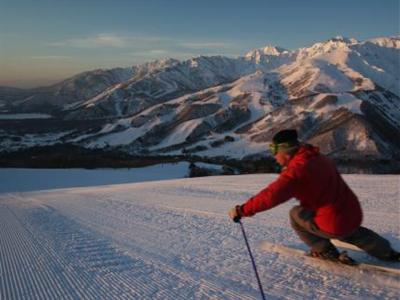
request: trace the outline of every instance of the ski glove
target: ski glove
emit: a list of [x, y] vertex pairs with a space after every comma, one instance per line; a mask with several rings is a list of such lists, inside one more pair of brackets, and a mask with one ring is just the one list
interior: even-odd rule
[[236, 206], [230, 209], [228, 213], [231, 219], [235, 222], [239, 222], [242, 216], [241, 212], [241, 208], [240, 205], [236, 205]]

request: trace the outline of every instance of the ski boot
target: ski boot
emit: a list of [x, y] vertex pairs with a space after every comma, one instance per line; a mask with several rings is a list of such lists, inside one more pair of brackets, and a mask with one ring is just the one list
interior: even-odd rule
[[337, 252], [339, 251], [335, 249], [331, 249], [327, 251], [320, 252], [313, 250], [310, 251], [307, 255], [311, 257], [329, 261], [333, 262], [347, 265], [351, 265], [353, 266], [358, 264], [356, 261], [349, 256], [348, 255], [346, 251], [341, 252]]
[[390, 262], [400, 262], [400, 252], [395, 251], [397, 250], [392, 250], [389, 256], [386, 260]]

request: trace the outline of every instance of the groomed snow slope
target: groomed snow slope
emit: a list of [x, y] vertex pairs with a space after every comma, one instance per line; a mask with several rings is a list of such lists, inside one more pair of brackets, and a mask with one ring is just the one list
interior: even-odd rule
[[[259, 299], [259, 292], [239, 226], [228, 219], [227, 209], [245, 200], [274, 179], [277, 175], [244, 175], [246, 176], [212, 177], [65, 189], [19, 193], [0, 193], [0, 299]], [[266, 296], [271, 299], [399, 299], [399, 277], [376, 273], [362, 273], [355, 268], [334, 266], [292, 258], [272, 252], [261, 252], [257, 246], [262, 240], [283, 245], [304, 248], [289, 226], [288, 211], [296, 203], [292, 200], [272, 210], [243, 220], [255, 257]], [[400, 176], [375, 176], [351, 175], [344, 178], [359, 196], [364, 209], [365, 225], [384, 235], [399, 249], [400, 245], [399, 228]], [[360, 259], [368, 259], [361, 254]]]

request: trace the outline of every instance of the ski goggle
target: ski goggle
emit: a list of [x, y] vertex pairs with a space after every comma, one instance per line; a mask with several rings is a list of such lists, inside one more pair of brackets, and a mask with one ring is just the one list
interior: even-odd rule
[[269, 149], [273, 156], [275, 156], [281, 148], [282, 149], [287, 149], [293, 147], [293, 145], [288, 143], [283, 143], [275, 144], [277, 143], [272, 143], [269, 145]]

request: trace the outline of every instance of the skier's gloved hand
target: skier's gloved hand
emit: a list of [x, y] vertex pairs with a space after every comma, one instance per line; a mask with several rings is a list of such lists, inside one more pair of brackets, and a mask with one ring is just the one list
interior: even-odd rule
[[236, 206], [230, 209], [228, 213], [230, 218], [235, 222], [239, 222], [242, 216], [241, 213], [241, 209], [240, 205], [236, 205]]

